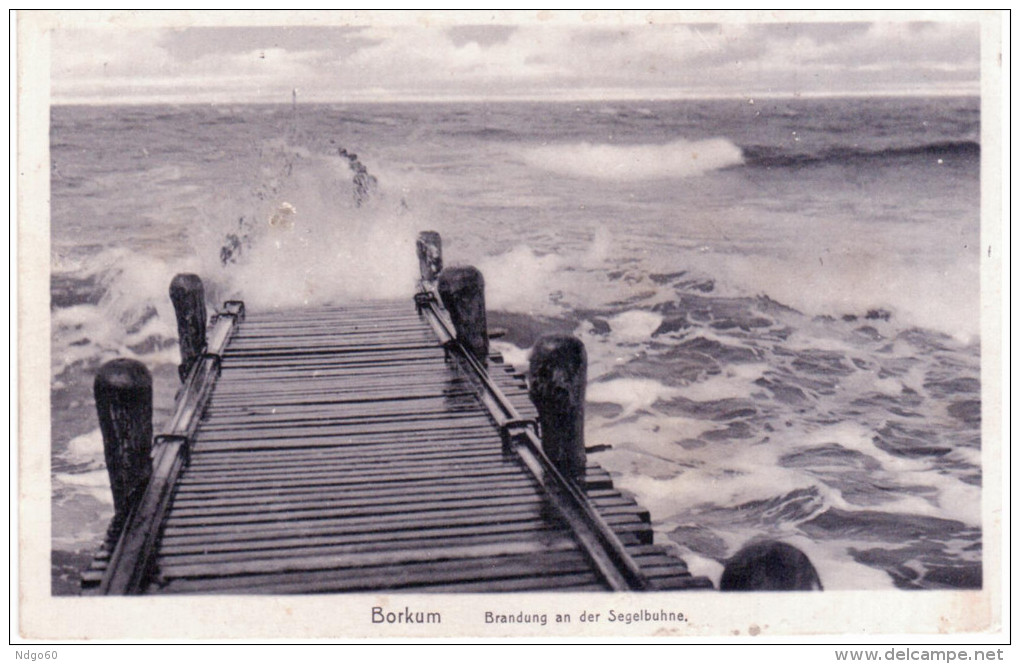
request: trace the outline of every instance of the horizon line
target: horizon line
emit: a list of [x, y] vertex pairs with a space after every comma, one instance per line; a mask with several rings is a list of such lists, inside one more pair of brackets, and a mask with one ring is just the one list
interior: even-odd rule
[[[302, 102], [298, 96], [297, 105], [378, 104], [441, 103], [573, 103], [693, 101], [732, 100], [811, 99], [852, 98], [891, 98], [982, 97], [981, 91], [941, 90], [914, 91], [910, 90], [897, 91], [807, 92], [717, 93], [678, 95], [631, 96], [623, 95], [591, 96], [568, 96], [560, 97], [527, 95], [488, 97], [475, 95], [455, 96], [420, 96], [396, 95], [389, 97], [309, 100]], [[153, 106], [157, 105], [194, 106], [262, 105], [266, 106], [293, 105], [294, 101], [288, 96], [287, 100], [275, 101], [253, 100], [223, 100], [191, 101], [141, 98], [116, 100], [108, 99], [95, 100], [77, 99], [50, 101], [49, 106]]]

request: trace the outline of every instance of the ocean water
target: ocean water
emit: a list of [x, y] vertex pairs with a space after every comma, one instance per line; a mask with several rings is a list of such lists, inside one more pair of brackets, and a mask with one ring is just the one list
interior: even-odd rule
[[586, 439], [594, 458], [651, 510], [659, 541], [673, 543], [694, 571], [718, 579], [725, 559], [754, 538], [778, 538], [802, 548], [814, 562], [827, 589], [974, 588], [982, 584], [979, 289], [979, 99], [940, 97], [572, 103], [55, 107], [51, 109], [52, 525], [54, 593], [74, 593], [77, 573], [101, 539], [113, 510], [90, 388], [96, 368], [113, 357], [137, 357], [155, 374], [156, 429], [168, 419], [177, 385], [176, 324], [166, 291], [175, 272], [202, 274], [210, 303], [241, 297], [252, 308], [411, 296], [417, 268], [413, 238], [425, 228], [441, 232], [447, 263], [475, 264], [486, 277], [490, 324], [509, 331], [495, 346], [521, 367], [537, 335], [557, 330], [581, 336], [590, 356]]

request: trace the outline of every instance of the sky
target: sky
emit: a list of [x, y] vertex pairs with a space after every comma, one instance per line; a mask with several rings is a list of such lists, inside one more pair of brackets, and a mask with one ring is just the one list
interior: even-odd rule
[[680, 23], [630, 16], [591, 21], [571, 15], [565, 20], [520, 20], [478, 13], [457, 20], [367, 21], [309, 20], [310, 25], [242, 27], [235, 26], [175, 27], [112, 21], [80, 20], [73, 26], [57, 25], [51, 34], [51, 103], [289, 103], [294, 88], [301, 102], [506, 99], [651, 99], [697, 97], [856, 94], [978, 94], [980, 81], [980, 29], [976, 22]]

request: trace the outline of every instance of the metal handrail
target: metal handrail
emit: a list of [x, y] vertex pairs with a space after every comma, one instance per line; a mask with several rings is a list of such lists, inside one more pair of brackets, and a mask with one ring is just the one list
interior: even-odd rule
[[505, 450], [515, 452], [549, 497], [552, 505], [571, 529], [576, 539], [601, 576], [613, 590], [648, 590], [648, 580], [614, 531], [593, 506], [581, 488], [564, 477], [545, 454], [533, 421], [523, 418], [491, 378], [483, 365], [457, 338], [454, 326], [441, 302], [433, 282], [420, 281], [415, 303], [420, 313], [425, 313], [447, 354], [454, 354], [462, 360], [481, 389], [480, 399], [501, 431]]
[[150, 574], [160, 533], [168, 511], [176, 482], [189, 460], [191, 442], [220, 370], [222, 353], [244, 315], [244, 304], [237, 301], [229, 301], [217, 315], [204, 353], [192, 367], [178, 397], [168, 432], [155, 437], [152, 455], [152, 474], [141, 497], [128, 514], [113, 550], [97, 592], [101, 594], [120, 595], [138, 594], [144, 590]]

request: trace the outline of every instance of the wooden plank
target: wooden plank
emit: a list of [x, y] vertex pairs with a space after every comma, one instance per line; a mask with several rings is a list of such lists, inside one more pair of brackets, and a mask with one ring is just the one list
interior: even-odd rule
[[[461, 418], [457, 421], [446, 423], [446, 426], [433, 426], [427, 429], [404, 428], [397, 430], [377, 430], [349, 427], [341, 431], [329, 430], [322, 432], [308, 432], [307, 428], [297, 431], [300, 435], [288, 436], [285, 431], [276, 436], [281, 447], [310, 447], [323, 445], [306, 441], [310, 438], [325, 438], [325, 444], [334, 446], [388, 444], [412, 444], [435, 445], [450, 441], [457, 441], [465, 439], [480, 440], [499, 440], [490, 421], [481, 421], [481, 418]], [[254, 438], [247, 434], [239, 433], [230, 436], [223, 432], [214, 437], [207, 437], [203, 431], [199, 431], [197, 442], [217, 443], [222, 442], [251, 442], [252, 449], [268, 447], [257, 442], [263, 438]], [[210, 446], [210, 451], [227, 451], [223, 446]]]
[[300, 330], [321, 326], [354, 327], [385, 330], [387, 323], [392, 322], [409, 326], [419, 322], [413, 311], [409, 317], [405, 311], [396, 308], [388, 309], [378, 309], [374, 308], [355, 312], [305, 312], [297, 311], [277, 316], [247, 315], [244, 329], [276, 328]]
[[522, 593], [531, 592], [554, 593], [585, 593], [604, 592], [608, 589], [595, 574], [582, 572], [547, 576], [484, 580], [484, 581], [441, 584], [432, 584], [405, 590], [397, 589], [394, 593], [409, 592], [424, 594], [481, 593], [493, 594], [498, 593]]
[[459, 536], [421, 537], [412, 537], [382, 541], [345, 541], [329, 544], [308, 544], [306, 540], [295, 540], [297, 545], [283, 546], [272, 540], [250, 543], [244, 548], [234, 547], [227, 550], [196, 550], [174, 553], [162, 552], [157, 562], [159, 566], [234, 562], [252, 560], [329, 555], [390, 553], [401, 550], [423, 551], [432, 550], [436, 557], [446, 555], [453, 548], [471, 546], [515, 545], [524, 542], [531, 543], [535, 546], [573, 546], [573, 542], [567, 533], [547, 528], [535, 527], [529, 530], [518, 529], [492, 533], [471, 533]]
[[[345, 322], [327, 321], [311, 322], [295, 325], [293, 321], [265, 322], [247, 320], [240, 328], [236, 337], [240, 338], [265, 335], [286, 338], [302, 338], [306, 336], [320, 335], [341, 334], [353, 327], [353, 332], [359, 334], [367, 329], [363, 322]], [[419, 331], [424, 329], [417, 320], [408, 320], [397, 317], [385, 317], [386, 321], [393, 321], [388, 324], [382, 324], [384, 318], [374, 319], [380, 321], [380, 326], [373, 329], [386, 334], [408, 330]], [[277, 331], [272, 330], [277, 327]]]
[[659, 544], [652, 544], [650, 545], [636, 545], [628, 548], [632, 556], [655, 555], [660, 554], [674, 556], [676, 555], [675, 551], [672, 547]]
[[424, 339], [419, 341], [366, 343], [347, 346], [339, 344], [324, 344], [320, 346], [306, 346], [297, 348], [293, 346], [237, 348], [232, 347], [223, 353], [225, 359], [242, 361], [256, 359], [260, 361], [283, 360], [296, 363], [321, 360], [320, 356], [354, 357], [380, 355], [384, 353], [387, 357], [394, 353], [410, 353], [414, 351], [427, 351], [430, 356], [435, 356], [435, 344]]
[[[363, 507], [322, 507], [318, 509], [247, 512], [238, 514], [183, 516], [173, 513], [166, 520], [166, 529], [204, 528], [209, 529], [250, 528], [254, 529], [270, 527], [274, 524], [288, 524], [312, 520], [341, 519], [350, 524], [368, 524], [380, 528], [384, 525], [460, 516], [468, 517], [489, 516], [496, 519], [506, 513], [531, 511], [542, 506], [542, 501], [535, 495], [511, 502], [501, 498], [466, 501], [435, 501], [416, 504], [411, 508], [406, 508], [402, 505], [382, 504], [373, 504]], [[647, 525], [622, 523], [619, 527], [637, 533], [647, 529]]]
[[315, 423], [325, 426], [337, 422], [343, 423], [364, 421], [391, 420], [399, 418], [444, 415], [486, 414], [471, 398], [438, 396], [430, 398], [415, 398], [352, 402], [338, 406], [333, 404], [283, 407], [276, 408], [256, 407], [228, 412], [217, 409], [206, 411], [203, 430], [208, 431], [237, 426], [298, 424], [303, 423]]
[[211, 426], [220, 426], [238, 421], [242, 423], [249, 420], [285, 421], [289, 418], [304, 421], [317, 421], [328, 422], [336, 418], [345, 419], [361, 418], [368, 422], [390, 418], [420, 415], [425, 419], [443, 419], [435, 416], [447, 414], [459, 416], [468, 413], [482, 413], [488, 421], [488, 415], [471, 396], [460, 392], [415, 397], [395, 393], [387, 398], [352, 399], [342, 403], [302, 404], [275, 407], [271, 406], [249, 406], [225, 410], [215, 407], [206, 413], [203, 430]]
[[[195, 447], [202, 453], [216, 454], [229, 452], [248, 451], [263, 453], [293, 449], [303, 451], [318, 449], [330, 450], [363, 448], [380, 449], [401, 445], [434, 448], [445, 445], [456, 446], [471, 442], [479, 442], [490, 445], [499, 444], [490, 428], [472, 424], [461, 427], [427, 432], [402, 431], [398, 432], [364, 433], [347, 431], [340, 435], [328, 433], [298, 437], [292, 436], [268, 437], [255, 439], [247, 438], [221, 438], [217, 440], [198, 439]], [[486, 434], [490, 435], [489, 439], [480, 438]]]
[[[540, 495], [528, 486], [516, 490], [465, 497], [449, 494], [434, 497], [431, 493], [415, 497], [406, 495], [401, 501], [391, 496], [381, 498], [375, 496], [340, 499], [265, 503], [255, 512], [248, 505], [209, 507], [205, 506], [175, 509], [171, 522], [174, 526], [263, 523], [302, 519], [338, 517], [349, 518], [377, 515], [408, 515], [415, 514], [425, 516], [435, 512], [446, 513], [454, 509], [470, 510], [503, 507], [509, 509], [533, 506], [541, 502]], [[622, 523], [640, 524], [634, 519], [627, 520], [634, 515], [620, 514], [607, 517], [607, 521], [618, 520]]]
[[504, 455], [498, 450], [487, 444], [478, 444], [468, 447], [452, 446], [448, 448], [438, 449], [423, 448], [404, 453], [398, 452], [366, 453], [362, 461], [356, 454], [344, 455], [333, 455], [329, 457], [281, 460], [276, 462], [253, 459], [212, 465], [206, 464], [195, 468], [189, 472], [189, 476], [197, 476], [209, 474], [225, 474], [229, 476], [252, 472], [270, 472], [284, 470], [299, 472], [316, 469], [333, 469], [339, 472], [349, 472], [361, 467], [362, 463], [393, 466], [403, 463], [415, 463], [452, 464], [461, 465], [475, 463], [492, 463], [504, 460]]
[[322, 406], [355, 403], [368, 403], [377, 401], [425, 398], [473, 396], [473, 392], [467, 383], [438, 382], [430, 385], [406, 384], [402, 392], [395, 390], [393, 386], [364, 385], [359, 387], [355, 384], [347, 386], [307, 386], [300, 390], [253, 392], [236, 395], [217, 393], [215, 402], [206, 412], [211, 413], [226, 413], [251, 409]]
[[291, 476], [317, 476], [323, 473], [348, 474], [367, 476], [378, 473], [433, 471], [441, 470], [455, 475], [462, 468], [486, 469], [496, 467], [511, 468], [519, 472], [520, 466], [516, 459], [493, 450], [483, 456], [463, 456], [453, 455], [438, 457], [417, 457], [407, 456], [395, 459], [383, 455], [359, 461], [355, 459], [316, 464], [288, 465], [273, 467], [254, 467], [244, 466], [232, 469], [197, 469], [184, 475], [187, 481], [215, 482], [220, 480], [231, 481], [238, 479], [272, 479]]
[[356, 495], [381, 496], [423, 495], [431, 491], [443, 492], [447, 490], [460, 492], [468, 496], [474, 491], [482, 491], [487, 488], [493, 491], [535, 486], [534, 481], [526, 476], [487, 480], [482, 486], [473, 478], [449, 478], [440, 482], [429, 480], [404, 482], [397, 484], [368, 487], [361, 485], [334, 486], [327, 483], [312, 482], [308, 485], [276, 489], [270, 494], [261, 487], [218, 489], [214, 487], [200, 487], [196, 489], [179, 488], [174, 499], [174, 504], [188, 505], [198, 503], [236, 500], [240, 502], [249, 501], [272, 501], [276, 495], [282, 500], [298, 496], [321, 496], [325, 499], [334, 496]]
[[704, 590], [708, 591], [715, 590], [711, 580], [705, 577], [683, 576], [669, 576], [665, 577], [652, 579], [652, 589], [660, 591], [667, 590]]
[[373, 422], [368, 418], [363, 421], [337, 423], [326, 426], [251, 427], [242, 429], [204, 430], [200, 433], [200, 439], [204, 442], [225, 441], [235, 441], [241, 438], [253, 447], [257, 446], [256, 441], [274, 439], [336, 438], [340, 437], [376, 434], [396, 434], [405, 433], [423, 437], [430, 434], [440, 438], [445, 431], [482, 427], [490, 422], [488, 418], [474, 413], [465, 413], [444, 418], [438, 416], [422, 418], [428, 420], [428, 431], [422, 431], [423, 425], [407, 417]]
[[476, 559], [565, 551], [576, 552], [576, 544], [568, 537], [551, 542], [526, 541], [474, 544], [439, 548], [379, 550], [365, 553], [334, 553], [303, 556], [289, 556], [260, 559], [183, 563], [166, 559], [160, 567], [159, 574], [164, 579], [199, 577], [224, 577], [254, 574], [260, 575], [321, 570], [331, 570], [413, 564], [449, 560], [467, 562]]
[[378, 370], [380, 376], [387, 375], [387, 370], [403, 369], [406, 373], [429, 372], [436, 374], [445, 369], [442, 356], [431, 352], [383, 352], [369, 354], [329, 355], [318, 357], [294, 358], [266, 358], [258, 359], [224, 358], [225, 381], [248, 380], [263, 378], [267, 379], [324, 376], [335, 374], [339, 376], [349, 376], [361, 372]]
[[[290, 486], [300, 486], [328, 482], [334, 486], [347, 485], [351, 486], [396, 483], [427, 480], [438, 480], [447, 477], [450, 473], [443, 470], [424, 470], [419, 472], [395, 470], [387, 472], [360, 473], [355, 475], [338, 475], [329, 472], [321, 473], [309, 473], [298, 476], [286, 476], [255, 480], [241, 478], [211, 482], [200, 478], [183, 477], [178, 484], [182, 487], [193, 490], [205, 487], [213, 489], [240, 488], [261, 486], [268, 490]], [[521, 473], [517, 466], [508, 464], [486, 468], [464, 468], [457, 473], [458, 477], [471, 478], [481, 482], [493, 479], [516, 477]]]
[[650, 514], [648, 510], [636, 504], [622, 504], [616, 505], [596, 504], [596, 508], [603, 517], [625, 514], [633, 515], [639, 521], [646, 524], [650, 524]]
[[264, 353], [226, 351], [223, 356], [225, 361], [224, 368], [235, 371], [246, 366], [259, 370], [277, 367], [293, 368], [375, 364], [389, 366], [408, 361], [434, 361], [442, 357], [442, 351], [433, 344], [418, 343], [398, 346], [394, 345], [334, 349], [308, 350], [294, 349], [279, 352], [271, 351]]
[[229, 375], [217, 382], [216, 395], [236, 399], [296, 395], [305, 393], [322, 394], [332, 390], [349, 391], [364, 388], [374, 392], [387, 392], [400, 385], [422, 389], [437, 389], [466, 387], [462, 378], [454, 374], [441, 373], [426, 366], [411, 367], [403, 366], [400, 373], [386, 373], [364, 374], [354, 370], [366, 368], [361, 367], [339, 370], [325, 370], [290, 374], [278, 373], [270, 380], [263, 380], [255, 374], [241, 377]]
[[424, 441], [415, 446], [398, 444], [388, 446], [382, 443], [375, 445], [345, 446], [341, 445], [328, 448], [303, 448], [281, 451], [275, 450], [239, 452], [205, 452], [194, 456], [192, 461], [194, 472], [219, 469], [226, 470], [246, 468], [300, 466], [320, 463], [356, 463], [363, 458], [368, 460], [389, 458], [393, 459], [456, 458], [502, 456], [502, 451], [494, 446], [491, 440], [467, 439], [440, 445]]
[[443, 583], [528, 577], [543, 575], [576, 574], [588, 571], [588, 564], [577, 551], [554, 552], [501, 556], [472, 560], [454, 560], [349, 569], [331, 569], [322, 571], [249, 575], [208, 579], [170, 579], [163, 588], [163, 592], [229, 592], [286, 594], [293, 593], [366, 591], [417, 587]]
[[203, 454], [189, 466], [188, 473], [200, 473], [208, 471], [241, 472], [258, 469], [300, 468], [307, 466], [325, 466], [334, 467], [357, 466], [364, 462], [388, 461], [394, 463], [410, 460], [438, 460], [447, 459], [453, 462], [466, 462], [472, 460], [496, 460], [504, 457], [504, 453], [489, 441], [480, 441], [439, 447], [432, 445], [406, 449], [400, 446], [379, 451], [367, 448], [351, 451], [341, 447], [329, 448], [315, 455], [303, 454], [304, 450], [298, 450], [289, 455], [275, 455], [263, 459], [263, 452], [251, 452], [242, 458], [210, 459], [205, 457], [223, 456], [215, 453]]
[[320, 479], [334, 477], [369, 480], [377, 479], [383, 483], [411, 478], [421, 474], [472, 477], [497, 475], [502, 476], [515, 476], [521, 472], [514, 460], [495, 459], [490, 461], [472, 461], [459, 464], [448, 460], [424, 460], [419, 463], [406, 462], [395, 464], [380, 463], [368, 465], [360, 471], [352, 467], [283, 469], [278, 470], [264, 469], [253, 470], [249, 473], [196, 473], [187, 475], [187, 483], [181, 486], [210, 485], [228, 488], [237, 484], [247, 484], [264, 481], [269, 482], [291, 479]]
[[[612, 523], [612, 530], [617, 536], [621, 536], [625, 534], [634, 536], [638, 542], [644, 544], [651, 544], [653, 541], [653, 530], [645, 523]], [[611, 522], [611, 519], [606, 520]]]
[[341, 409], [331, 408], [317, 412], [269, 414], [233, 414], [213, 413], [204, 421], [203, 432], [237, 431], [268, 430], [286, 428], [346, 426], [356, 426], [362, 424], [377, 425], [419, 420], [424, 421], [440, 421], [471, 417], [488, 417], [486, 412], [469, 403], [452, 403], [445, 409], [441, 399], [429, 407], [424, 405], [417, 411], [400, 402], [394, 402], [389, 406], [380, 403], [378, 410], [369, 405], [360, 404]]
[[370, 332], [377, 334], [388, 335], [404, 331], [431, 332], [416, 320], [398, 316], [390, 316], [383, 312], [377, 312], [378, 318], [356, 320], [352, 319], [345, 320], [341, 318], [332, 320], [306, 321], [299, 323], [295, 321], [279, 321], [275, 322], [247, 320], [239, 331], [238, 337], [257, 335], [275, 335], [281, 338], [301, 338], [308, 335], [345, 333], [364, 334]]
[[555, 522], [544, 507], [539, 505], [522, 505], [503, 508], [479, 509], [468, 512], [452, 513], [435, 512], [427, 518], [416, 515], [394, 515], [383, 517], [365, 517], [354, 519], [339, 517], [294, 520], [288, 523], [263, 523], [208, 526], [189, 526], [179, 527], [168, 525], [163, 535], [165, 541], [169, 542], [178, 537], [189, 537], [188, 542], [194, 543], [196, 536], [200, 541], [219, 542], [235, 539], [260, 539], [268, 537], [296, 537], [300, 536], [380, 533], [387, 534], [397, 531], [414, 531], [431, 528], [533, 521], [549, 524]]
[[276, 334], [280, 336], [288, 336], [292, 333], [327, 332], [343, 332], [352, 331], [361, 333], [372, 332], [383, 336], [392, 330], [421, 330], [418, 321], [408, 318], [400, 313], [374, 312], [372, 316], [363, 318], [325, 317], [317, 319], [310, 318], [289, 320], [281, 319], [273, 321], [268, 320], [258, 321], [246, 320], [242, 331], [246, 334]]
[[357, 334], [352, 333], [305, 336], [300, 339], [300, 345], [294, 342], [298, 339], [290, 336], [271, 339], [266, 337], [254, 339], [249, 337], [239, 336], [230, 344], [227, 355], [236, 356], [252, 353], [269, 353], [285, 352], [289, 354], [306, 354], [311, 355], [337, 349], [341, 352], [348, 352], [353, 349], [374, 349], [382, 347], [398, 349], [411, 348], [435, 348], [435, 340], [427, 331], [418, 331], [399, 333], [388, 331], [384, 334], [375, 333]]
[[603, 592], [607, 589], [592, 572], [587, 573], [563, 574], [552, 576], [531, 577], [508, 579], [497, 579], [484, 581], [429, 585], [413, 589], [417, 593], [506, 593], [535, 591], [544, 592]]
[[365, 390], [350, 389], [306, 394], [296, 398], [277, 395], [275, 399], [261, 403], [257, 400], [249, 398], [244, 401], [236, 399], [230, 404], [227, 399], [217, 399], [206, 412], [215, 416], [241, 414], [266, 414], [271, 415], [287, 413], [346, 411], [353, 407], [411, 407], [434, 408], [438, 405], [449, 404], [455, 406], [471, 405], [477, 408], [477, 401], [468, 385], [445, 385], [438, 389], [434, 386], [418, 387], [411, 385], [398, 390], [395, 386]]
[[232, 347], [264, 344], [269, 345], [286, 342], [295, 347], [304, 347], [318, 343], [324, 340], [338, 340], [346, 343], [377, 342], [408, 338], [419, 338], [434, 341], [431, 331], [412, 324], [410, 325], [396, 319], [392, 325], [382, 328], [368, 329], [360, 326], [330, 325], [323, 327], [303, 326], [299, 328], [292, 328], [289, 333], [274, 329], [270, 326], [250, 327], [245, 326], [234, 338]]
[[681, 560], [669, 555], [660, 555], [658, 556], [639, 556], [635, 557], [644, 570], [650, 573], [654, 570], [658, 570], [664, 572], [675, 573], [679, 571], [686, 572], [687, 568], [686, 564]]
[[[215, 406], [220, 407], [234, 405], [256, 405], [260, 403], [313, 403], [315, 399], [343, 401], [353, 395], [364, 395], [365, 399], [401, 394], [398, 385], [393, 380], [377, 381], [358, 378], [350, 379], [340, 379], [317, 377], [305, 377], [301, 379], [282, 379], [261, 385], [252, 381], [239, 382], [236, 387], [224, 383], [217, 388]], [[398, 379], [408, 395], [441, 395], [444, 391], [455, 394], [472, 389], [470, 385], [454, 377], [449, 377], [425, 380], [416, 380], [409, 377]]]
[[162, 543], [160, 553], [165, 556], [180, 555], [214, 555], [219, 553], [240, 555], [245, 553], [307, 547], [312, 548], [348, 548], [352, 550], [372, 550], [379, 547], [386, 548], [428, 546], [443, 546], [448, 541], [472, 540], [478, 538], [548, 538], [562, 535], [562, 529], [546, 522], [535, 520], [518, 521], [425, 528], [414, 530], [383, 533], [367, 533], [317, 534], [294, 537], [271, 536], [242, 539], [227, 539], [223, 541], [207, 541], [192, 537], [178, 537]]
[[426, 372], [422, 375], [455, 375], [440, 350], [431, 352], [401, 353], [411, 359], [397, 357], [397, 361], [387, 361], [387, 355], [383, 353], [374, 358], [361, 356], [326, 358], [309, 358], [308, 362], [300, 364], [283, 360], [271, 360], [264, 363], [238, 360], [228, 360], [224, 362], [224, 369], [228, 372], [225, 378], [228, 382], [237, 380], [247, 374], [258, 374], [262, 367], [288, 369], [298, 374], [301, 369], [319, 376], [327, 376], [332, 373], [341, 376], [387, 376], [405, 374], [409, 379], [419, 372]]
[[[533, 506], [542, 499], [533, 487], [524, 486], [492, 492], [476, 492], [468, 496], [449, 493], [408, 494], [401, 496], [370, 496], [314, 497], [303, 500], [267, 500], [256, 505], [248, 503], [216, 504], [200, 504], [197, 500], [186, 506], [181, 504], [174, 511], [173, 525], [208, 525], [283, 521], [302, 518], [326, 518], [333, 516], [348, 518], [371, 515], [418, 514], [426, 516], [433, 511], [453, 509], [473, 509], [487, 507], [502, 507]], [[633, 527], [633, 532], [647, 533], [646, 537], [651, 537], [651, 527], [634, 512], [641, 508], [626, 508], [627, 511], [602, 514], [607, 523], [615, 529], [619, 526]]]
[[[387, 498], [399, 501], [402, 497], [458, 495], [473, 496], [521, 494], [535, 487], [535, 483], [528, 477], [510, 474], [503, 477], [480, 483], [472, 476], [464, 476], [460, 482], [452, 481], [437, 483], [430, 480], [383, 484], [376, 487], [371, 484], [351, 484], [336, 486], [322, 486], [313, 482], [310, 487], [297, 486], [267, 493], [258, 494], [258, 488], [250, 486], [246, 488], [226, 487], [212, 491], [206, 490], [210, 485], [194, 487], [181, 487], [175, 498], [175, 513], [178, 509], [235, 505], [247, 505], [253, 509], [263, 505], [292, 502], [311, 502], [321, 497], [322, 501], [336, 501], [354, 497], [367, 500]], [[639, 506], [622, 504], [618, 506], [608, 506], [604, 509], [616, 509], [618, 514], [627, 511], [636, 515], [643, 509]]]
[[398, 307], [388, 308], [374, 308], [359, 310], [327, 312], [307, 310], [289, 312], [274, 316], [265, 316], [260, 313], [250, 312], [246, 315], [244, 330], [275, 327], [284, 329], [300, 330], [316, 326], [330, 326], [371, 328], [386, 329], [387, 322], [395, 322], [405, 325], [416, 324], [419, 320], [412, 309], [410, 316]]

